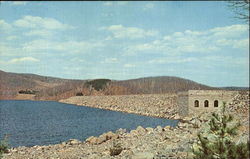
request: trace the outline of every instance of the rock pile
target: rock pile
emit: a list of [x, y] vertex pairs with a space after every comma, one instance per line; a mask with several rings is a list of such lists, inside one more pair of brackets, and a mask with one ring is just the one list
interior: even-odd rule
[[[163, 127], [159, 126], [155, 128], [144, 128], [138, 125], [137, 129], [127, 132], [121, 128], [115, 132], [108, 132], [103, 134], [98, 137], [90, 137], [83, 142], [76, 140], [71, 139], [71, 140], [64, 142], [60, 144], [44, 146], [20, 147], [10, 149], [10, 153], [4, 155], [4, 159], [9, 159], [38, 158], [71, 159], [95, 159], [100, 159], [98, 158], [107, 159], [111, 159], [115, 158], [120, 159], [125, 159], [129, 158], [133, 159], [146, 158], [150, 159], [175, 158], [186, 158], [188, 154], [189, 142], [194, 141], [195, 135], [196, 130], [191, 132], [187, 126], [184, 128], [180, 128], [178, 127], [174, 128], [169, 126]], [[118, 154], [114, 155], [115, 150], [119, 150]]]
[[108, 132], [103, 134], [98, 137], [96, 137], [92, 136], [86, 139], [86, 142], [92, 144], [100, 144], [107, 141], [107, 140], [116, 139], [119, 137], [118, 135], [110, 131]]
[[249, 110], [249, 108], [250, 96], [249, 91], [242, 91], [238, 93], [232, 100], [233, 101], [229, 103], [229, 110], [232, 112], [236, 112], [242, 114], [248, 114]]
[[177, 112], [177, 95], [175, 94], [148, 94], [146, 95], [125, 95], [103, 96], [77, 96], [62, 100], [60, 100], [60, 102], [79, 105], [87, 106], [91, 107], [104, 109], [124, 112], [131, 113], [139, 114], [141, 115], [158, 117], [165, 118], [176, 118]]
[[[60, 144], [43, 146], [23, 147], [12, 148], [8, 154], [4, 154], [4, 159], [24, 159], [22, 158], [31, 159], [100, 159], [141, 159], [139, 158], [148, 159], [187, 159], [192, 158], [192, 154], [191, 147], [194, 142], [197, 141], [197, 134], [202, 130], [207, 129], [208, 126], [206, 117], [202, 117], [201, 119], [197, 119], [197, 117], [185, 117], [175, 128], [168, 126], [163, 127], [159, 126], [155, 128], [144, 128], [138, 125], [137, 129], [128, 132], [124, 129], [120, 129], [115, 132], [108, 132], [96, 137], [92, 136], [84, 141], [80, 141], [72, 139], [69, 140]], [[243, 131], [239, 131], [238, 137], [236, 138], [238, 142], [246, 141], [249, 135], [249, 132]]]

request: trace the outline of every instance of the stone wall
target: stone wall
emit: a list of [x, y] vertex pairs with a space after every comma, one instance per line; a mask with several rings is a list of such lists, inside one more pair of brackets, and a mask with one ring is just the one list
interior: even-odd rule
[[[191, 115], [196, 113], [205, 112], [209, 112], [214, 111], [220, 109], [223, 104], [223, 102], [229, 103], [232, 99], [238, 92], [236, 91], [215, 90], [214, 90], [189, 90], [189, 91], [185, 93], [185, 92], [178, 93], [178, 100], [179, 114], [182, 116]], [[218, 106], [216, 107], [215, 101], [219, 102], [218, 103]], [[207, 107], [205, 107], [205, 101], [207, 101]], [[198, 104], [195, 107], [195, 102], [196, 100]]]

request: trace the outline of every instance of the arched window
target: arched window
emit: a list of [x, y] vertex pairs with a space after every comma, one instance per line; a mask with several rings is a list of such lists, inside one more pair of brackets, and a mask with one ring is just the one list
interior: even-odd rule
[[195, 100], [194, 105], [195, 107], [199, 107], [199, 101], [197, 100]]
[[205, 100], [204, 103], [204, 107], [208, 107], [209, 105], [209, 104], [208, 100]]
[[218, 100], [215, 100], [214, 103], [214, 107], [218, 107]]

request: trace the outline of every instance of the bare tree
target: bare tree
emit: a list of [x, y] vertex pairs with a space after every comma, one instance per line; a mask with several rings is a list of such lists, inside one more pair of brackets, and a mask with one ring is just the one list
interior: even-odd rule
[[249, 0], [229, 0], [228, 3], [228, 5], [233, 11], [236, 15], [235, 18], [241, 19], [247, 22], [248, 24], [249, 22]]

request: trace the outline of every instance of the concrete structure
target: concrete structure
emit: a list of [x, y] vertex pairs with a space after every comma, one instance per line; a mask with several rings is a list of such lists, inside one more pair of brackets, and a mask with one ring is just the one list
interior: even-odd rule
[[178, 109], [179, 115], [184, 116], [185, 116], [206, 111], [209, 112], [220, 109], [220, 108], [223, 104], [223, 102], [229, 103], [232, 99], [237, 93], [237, 91], [214, 90], [213, 90], [188, 90], [190, 91], [183, 92], [179, 92], [178, 95], [178, 101], [177, 99], [178, 105]]

